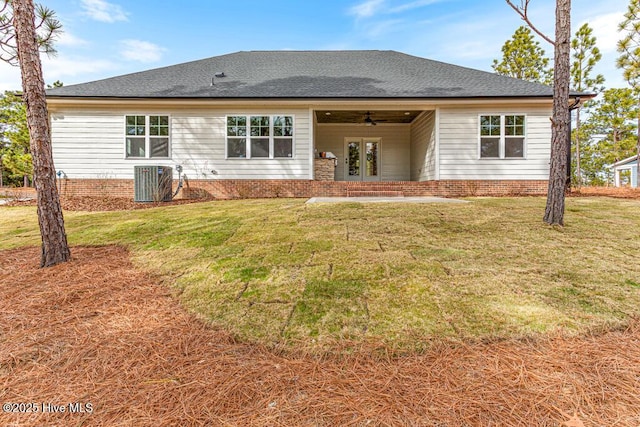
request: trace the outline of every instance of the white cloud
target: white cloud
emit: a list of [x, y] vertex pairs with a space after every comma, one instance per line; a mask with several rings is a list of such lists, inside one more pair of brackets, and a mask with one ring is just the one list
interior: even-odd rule
[[607, 10], [618, 10], [618, 12], [601, 12], [604, 7], [596, 8], [588, 8], [583, 10], [584, 14], [575, 21], [577, 25], [574, 25], [574, 33], [585, 21], [593, 30], [593, 34], [596, 38], [596, 44], [602, 54], [602, 58], [594, 69], [594, 74], [599, 73], [603, 74], [606, 79], [605, 84], [607, 88], [616, 87], [625, 87], [627, 85], [622, 76], [622, 71], [616, 67], [616, 60], [619, 55], [617, 51], [617, 42], [622, 38], [623, 34], [618, 31], [618, 24], [624, 20], [624, 13], [626, 9], [626, 4], [621, 0], [616, 0], [618, 4], [612, 1], [607, 4]]
[[[106, 60], [87, 57], [71, 57], [63, 55], [52, 57], [45, 55], [41, 55], [42, 67], [45, 83], [50, 84], [58, 80], [62, 81], [66, 85], [83, 82], [87, 80], [89, 75], [95, 78], [101, 78], [106, 74], [114, 71], [118, 69], [118, 65], [113, 62]], [[19, 67], [14, 67], [0, 61], [0, 92], [7, 90], [21, 90], [21, 79]]]
[[349, 10], [349, 14], [354, 15], [358, 18], [368, 18], [381, 13], [388, 14], [401, 13], [410, 10], [433, 4], [447, 0], [417, 0], [391, 7], [387, 5], [386, 0], [368, 0], [350, 8]]
[[373, 39], [388, 35], [388, 34], [404, 28], [405, 21], [400, 19], [394, 20], [388, 20], [376, 22], [366, 26], [366, 31], [365, 29], [366, 36]]
[[61, 55], [54, 57], [41, 56], [42, 65], [45, 82], [50, 83], [59, 80], [66, 84], [78, 83], [77, 79], [78, 75], [83, 81], [87, 75], [99, 75], [118, 68], [118, 65], [108, 60], [85, 57], [75, 57]]
[[[348, 13], [355, 16], [356, 32], [365, 39], [375, 39], [380, 40], [387, 36], [386, 41], [393, 40], [390, 36], [391, 34], [410, 33], [414, 31], [422, 31], [418, 26], [413, 16], [408, 16], [414, 9], [418, 9], [433, 4], [450, 0], [414, 0], [410, 1], [388, 0], [368, 0], [350, 8]], [[407, 36], [411, 38], [412, 34]]]
[[4, 62], [0, 61], [0, 93], [4, 93], [5, 90], [22, 90], [22, 85], [21, 81], [20, 68], [12, 66]]
[[350, 14], [354, 15], [358, 18], [363, 18], [370, 17], [378, 13], [385, 2], [385, 0], [368, 0], [364, 2], [353, 7], [349, 10]]
[[90, 44], [88, 41], [75, 36], [68, 31], [64, 31], [56, 40], [55, 45], [73, 47], [78, 47], [87, 46]]
[[146, 63], [159, 61], [166, 50], [158, 45], [145, 41], [130, 39], [120, 41], [122, 48], [121, 54], [124, 58], [135, 61]]
[[84, 9], [84, 14], [95, 20], [102, 22], [111, 23], [119, 21], [128, 21], [127, 13], [123, 10], [121, 6], [102, 0], [81, 0], [83, 11]]
[[411, 2], [407, 3], [394, 7], [389, 10], [389, 13], [398, 13], [417, 8], [437, 3], [438, 3], [444, 0], [418, 0]]
[[597, 45], [603, 53], [613, 52], [616, 51], [617, 45], [617, 41], [621, 39], [622, 35], [618, 30], [618, 24], [624, 20], [624, 16], [622, 12], [611, 13], [598, 16], [588, 21], [589, 25], [593, 30], [593, 34], [597, 40]]

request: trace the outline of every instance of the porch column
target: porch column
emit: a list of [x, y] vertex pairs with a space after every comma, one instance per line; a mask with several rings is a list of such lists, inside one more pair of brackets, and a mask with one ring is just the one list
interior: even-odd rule
[[330, 158], [315, 158], [314, 166], [315, 174], [315, 180], [320, 181], [335, 181], [335, 175], [336, 159]]
[[618, 168], [614, 168], [614, 186], [616, 187], [620, 187], [620, 171]]

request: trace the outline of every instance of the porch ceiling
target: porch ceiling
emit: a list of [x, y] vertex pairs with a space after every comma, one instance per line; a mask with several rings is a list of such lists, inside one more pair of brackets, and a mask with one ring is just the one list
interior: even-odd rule
[[364, 124], [367, 113], [368, 111], [372, 120], [377, 123], [410, 123], [423, 111], [405, 110], [394, 111], [340, 110], [316, 110], [316, 118], [318, 123], [351, 123]]

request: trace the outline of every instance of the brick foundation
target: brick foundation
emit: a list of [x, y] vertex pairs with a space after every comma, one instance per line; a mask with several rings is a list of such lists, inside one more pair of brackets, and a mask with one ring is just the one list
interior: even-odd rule
[[[189, 180], [175, 198], [190, 199], [209, 198], [224, 199], [294, 197], [292, 198], [366, 196], [437, 196], [444, 197], [489, 196], [546, 195], [548, 182], [544, 180], [451, 180], [416, 182], [407, 181], [385, 182], [364, 182], [292, 180]], [[65, 179], [60, 182], [62, 196], [71, 197], [91, 196], [96, 197], [118, 197], [133, 198], [134, 189], [133, 180], [117, 179]], [[174, 181], [174, 191], [178, 183]]]

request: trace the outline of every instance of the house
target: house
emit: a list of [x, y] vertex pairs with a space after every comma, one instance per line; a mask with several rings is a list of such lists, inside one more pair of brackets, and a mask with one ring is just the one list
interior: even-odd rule
[[551, 87], [391, 51], [245, 51], [86, 83], [47, 90], [55, 166], [63, 180], [62, 191], [80, 196], [102, 193], [132, 197], [135, 165], [181, 166], [188, 183], [182, 195], [207, 194], [220, 198], [286, 196], [290, 197], [376, 195], [545, 194], [547, 187], [550, 152], [552, 93]]
[[614, 172], [614, 184], [617, 188], [621, 186], [621, 172], [629, 171], [629, 183], [631, 187], [636, 188], [638, 187], [638, 157], [639, 156], [635, 155], [617, 162], [612, 165]]

